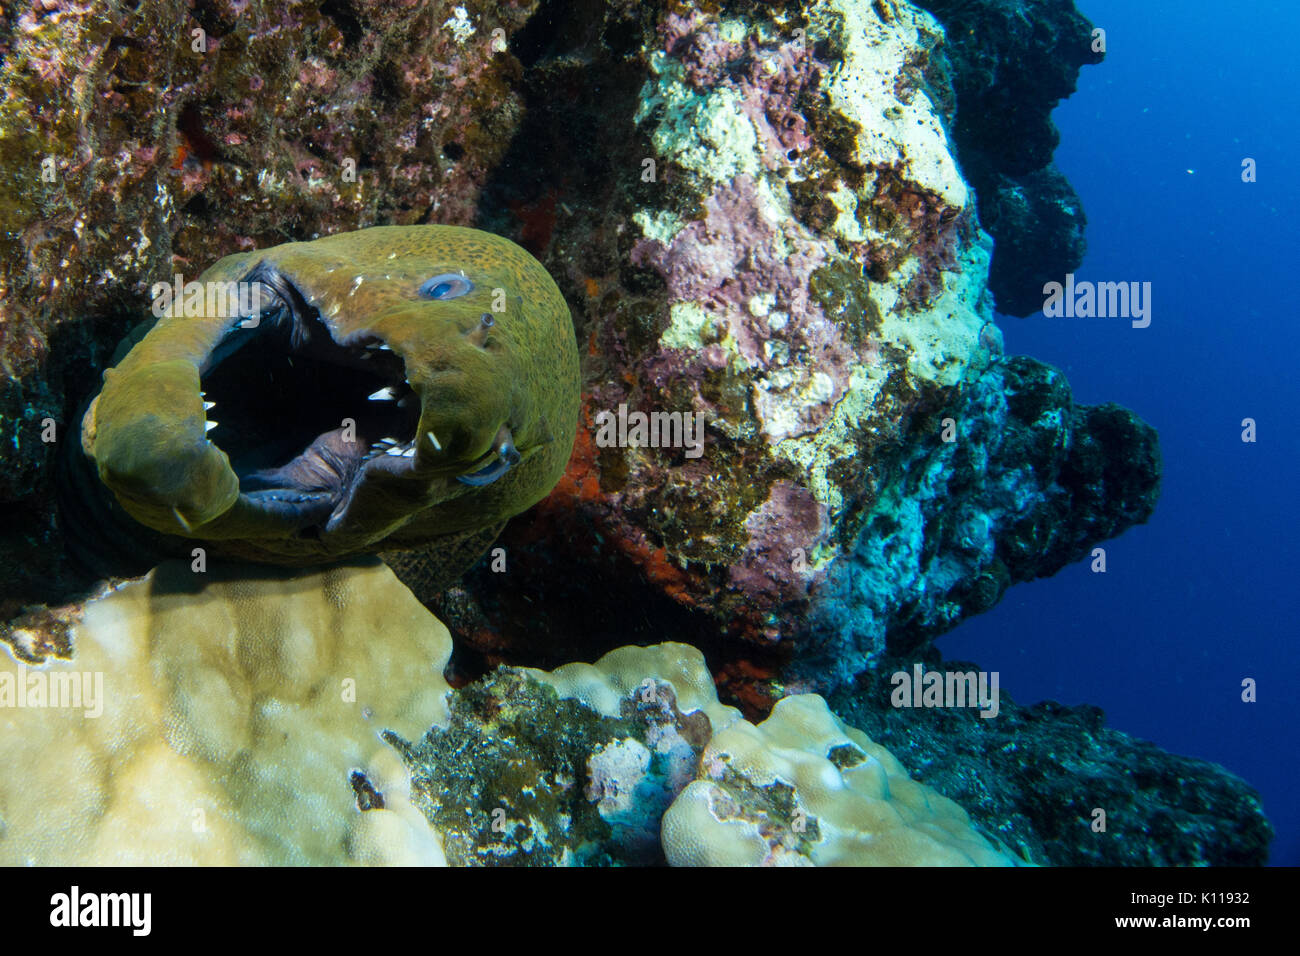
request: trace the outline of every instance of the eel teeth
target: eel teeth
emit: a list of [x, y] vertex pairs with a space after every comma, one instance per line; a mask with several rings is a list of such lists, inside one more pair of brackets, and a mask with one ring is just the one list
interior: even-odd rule
[[209, 432], [213, 429], [218, 426], [218, 422], [214, 421], [206, 421], [205, 424], [205, 433]]
[[394, 389], [386, 386], [369, 395], [368, 399], [372, 401], [395, 401], [398, 397]]
[[384, 454], [394, 457], [413, 458], [416, 453], [416, 449], [413, 442], [386, 448]]
[[215, 407], [216, 403], [208, 401], [204, 401], [203, 406], [205, 411], [209, 410]]
[[442, 447], [433, 431], [430, 430], [425, 433], [435, 450], [441, 451]]

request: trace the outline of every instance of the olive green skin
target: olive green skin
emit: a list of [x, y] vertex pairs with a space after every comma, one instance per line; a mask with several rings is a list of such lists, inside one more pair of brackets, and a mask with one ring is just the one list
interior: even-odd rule
[[[473, 229], [449, 226], [383, 226], [224, 257], [199, 277], [199, 282], [237, 282], [260, 262], [269, 263], [291, 280], [340, 342], [354, 333], [376, 334], [404, 360], [408, 380], [422, 403], [413, 473], [371, 476], [358, 488], [341, 526], [308, 538], [240, 499], [238, 481], [225, 453], [206, 438], [199, 368], [232, 322], [228, 317], [164, 317], [115, 366], [104, 373], [104, 386], [82, 419], [82, 448], [103, 483], [133, 520], [161, 534], [212, 543], [219, 553], [267, 563], [314, 564], [358, 554], [491, 537], [504, 521], [542, 499], [562, 476], [573, 445], [580, 403], [579, 362], [570, 311], [552, 278], [528, 252], [504, 238]], [[471, 487], [455, 479], [492, 461], [492, 445], [502, 425], [509, 427], [522, 461], [489, 486]], [[475, 284], [471, 293], [445, 302], [421, 298], [416, 291], [427, 278], [447, 272], [461, 272]], [[484, 345], [469, 337], [487, 312], [496, 320]], [[436, 434], [441, 451], [425, 435]]]

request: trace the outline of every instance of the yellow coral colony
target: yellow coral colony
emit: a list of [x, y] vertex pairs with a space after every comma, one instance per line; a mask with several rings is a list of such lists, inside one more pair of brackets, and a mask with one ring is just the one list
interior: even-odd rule
[[[387, 727], [414, 737], [445, 717], [447, 687], [441, 676], [452, 646], [447, 632], [379, 561], [303, 574], [258, 569], [255, 576], [208, 574], [201, 586], [185, 565], [168, 564], [89, 605], [74, 633], [75, 657], [24, 668], [0, 653], [0, 668], [37, 684], [56, 675], [102, 674], [102, 713], [67, 707], [0, 707], [0, 864], [299, 864], [345, 862], [440, 862], [441, 848], [422, 817], [403, 799], [406, 778], [399, 759], [377, 735]], [[386, 809], [361, 813], [350, 779], [356, 770], [383, 796]]]
[[964, 809], [913, 779], [889, 752], [835, 717], [818, 695], [799, 695], [779, 701], [768, 719], [756, 726], [741, 719], [715, 734], [701, 757], [699, 776], [680, 793], [663, 818], [662, 843], [672, 865], [722, 865], [1007, 866], [1017, 862], [996, 850], [971, 827]]
[[742, 718], [739, 711], [718, 701], [715, 685], [701, 652], [693, 646], [674, 642], [667, 642], [648, 647], [626, 646], [607, 653], [593, 664], [579, 663], [566, 664], [550, 672], [526, 669], [530, 676], [555, 688], [560, 697], [575, 699], [604, 716], [619, 716], [621, 701], [646, 688], [648, 682], [665, 682], [672, 686], [678, 710], [683, 713], [703, 711], [709, 719], [714, 732]]
[[703, 710], [712, 723], [713, 735], [701, 758], [698, 778], [679, 795], [664, 816], [661, 835], [666, 857], [672, 865], [952, 865], [1007, 866], [1018, 862], [999, 852], [972, 828], [962, 807], [910, 778], [900, 763], [884, 748], [836, 718], [819, 695], [801, 695], [780, 700], [769, 718], [757, 726], [742, 719], [739, 710], [719, 703], [702, 654], [690, 645], [666, 643], [650, 647], [625, 647], [609, 653], [594, 664], [568, 664], [549, 673], [530, 670], [532, 676], [555, 687], [562, 697], [574, 697], [606, 716], [617, 716], [621, 702], [651, 680], [671, 684], [682, 712]]

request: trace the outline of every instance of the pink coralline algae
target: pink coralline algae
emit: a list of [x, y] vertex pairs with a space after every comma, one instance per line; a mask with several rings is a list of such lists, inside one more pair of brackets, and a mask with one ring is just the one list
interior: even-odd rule
[[[694, 303], [707, 309], [713, 326], [709, 334], [718, 339], [731, 336], [736, 352], [750, 369], [783, 369], [787, 389], [805, 384], [814, 369], [826, 376], [827, 385], [797, 411], [797, 423], [769, 427], [769, 434], [778, 439], [815, 429], [842, 394], [849, 373], [858, 359], [840, 331], [828, 322], [819, 304], [810, 299], [809, 279], [827, 260], [826, 246], [795, 220], [782, 218], [760, 193], [753, 177], [742, 174], [710, 195], [705, 203], [706, 215], [682, 229], [667, 246], [655, 240], [644, 240], [632, 251], [633, 262], [655, 267], [666, 279], [672, 302]], [[717, 368], [722, 350], [716, 347], [703, 361]], [[701, 358], [695, 352], [675, 360], [689, 365]]]
[[750, 534], [750, 545], [741, 560], [729, 568], [729, 585], [747, 594], [760, 596], [768, 606], [781, 607], [805, 597], [808, 587], [821, 576], [814, 570], [815, 552], [826, 543], [830, 526], [826, 507], [815, 500], [806, 489], [790, 481], [781, 480], [773, 484], [768, 500], [747, 518], [746, 527]]
[[667, 247], [654, 240], [643, 240], [633, 252], [633, 262], [652, 265], [663, 273], [674, 299], [725, 308], [731, 306], [744, 310], [751, 297], [765, 292], [775, 297], [779, 308], [804, 312], [809, 308], [807, 278], [826, 258], [816, 239], [799, 222], [783, 218], [763, 200], [752, 177], [742, 174], [706, 198], [704, 218], [687, 224]]
[[[541, 253], [577, 305], [588, 420], [619, 408], [704, 416], [706, 441], [698, 460], [673, 447], [580, 446], [568, 479], [545, 506], [546, 522], [566, 529], [548, 542], [547, 565], [529, 564], [539, 539], [528, 531], [506, 537], [519, 581], [536, 571], [540, 582], [570, 551], [576, 567], [625, 568], [677, 604], [702, 612], [727, 634], [763, 649], [803, 643], [820, 582], [849, 548], [910, 428], [959, 394], [964, 362], [988, 360], [978, 329], [989, 320], [978, 283], [982, 240], [963, 217], [964, 190], [932, 107], [921, 90], [936, 31], [931, 21], [841, 10], [811, 8], [797, 16], [759, 7], [739, 17], [697, 10], [662, 14], [642, 80], [625, 84], [636, 131], [616, 128], [598, 142], [614, 179], [588, 197], [560, 192], [554, 234]], [[859, 123], [885, 109], [897, 117], [896, 143]], [[736, 669], [742, 679], [763, 673], [762, 666]]]

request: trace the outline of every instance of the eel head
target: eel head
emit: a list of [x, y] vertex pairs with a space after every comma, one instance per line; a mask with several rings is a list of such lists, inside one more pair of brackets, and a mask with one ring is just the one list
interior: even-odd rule
[[225, 550], [258, 561], [302, 564], [423, 543], [496, 525], [544, 497], [562, 474], [572, 447], [579, 405], [578, 360], [571, 315], [552, 279], [526, 251], [498, 236], [450, 225], [378, 227], [226, 257], [192, 283], [159, 293], [171, 308], [104, 378], [104, 385], [83, 419], [82, 446], [101, 479], [132, 519], [162, 534], [222, 542]]

